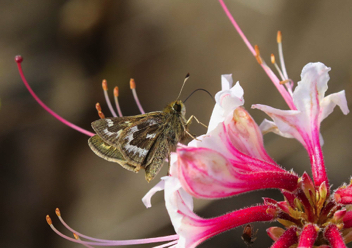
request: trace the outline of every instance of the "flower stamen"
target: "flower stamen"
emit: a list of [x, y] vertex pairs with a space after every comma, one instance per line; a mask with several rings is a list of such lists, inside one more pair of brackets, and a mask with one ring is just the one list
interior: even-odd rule
[[[90, 248], [93, 246], [113, 246], [132, 245], [165, 242], [169, 242], [169, 243], [162, 245], [156, 247], [166, 247], [172, 245], [177, 244], [179, 237], [177, 234], [160, 237], [152, 238], [141, 239], [125, 240], [107, 240], [94, 238], [80, 233], [75, 230], [68, 225], [62, 218], [60, 210], [56, 208], [55, 212], [63, 226], [73, 233], [75, 238], [68, 237], [59, 231], [53, 226], [51, 218], [47, 214], [46, 218], [47, 222], [54, 232], [65, 239], [73, 242], [78, 243]], [[88, 241], [80, 239], [85, 237]]]
[[122, 114], [118, 100], [119, 92], [117, 85], [114, 89], [114, 99], [116, 107], [119, 117], [120, 117], [124, 116]]
[[[278, 78], [268, 66], [264, 63], [260, 63], [262, 67], [267, 75], [271, 80], [280, 93], [291, 110], [296, 110], [296, 108], [293, 102], [292, 97], [288, 91], [281, 85], [280, 86], [280, 81]], [[233, 17], [225, 4], [223, 0], [218, 0], [224, 11], [234, 27], [254, 57], [255, 56], [257, 59], [257, 53], [255, 49], [252, 46], [242, 31]]]
[[37, 96], [29, 85], [25, 77], [22, 69], [21, 64], [23, 61], [23, 57], [19, 55], [18, 54], [15, 58], [21, 78], [28, 91], [41, 107], [45, 109], [46, 111], [57, 119], [61, 122], [73, 129], [82, 133], [88, 136], [94, 136], [95, 134], [73, 124], [57, 114], [41, 101], [39, 97]]
[[95, 107], [97, 111], [99, 116], [101, 119], [105, 119], [105, 115], [103, 113], [101, 107], [99, 103], [96, 103]]
[[[82, 241], [79, 236], [75, 233], [73, 233], [74, 238], [77, 240]], [[82, 243], [82, 245], [88, 248], [94, 248], [92, 246], [88, 245]]]
[[275, 60], [275, 58], [274, 54], [271, 54], [271, 62], [275, 67], [280, 76], [280, 77], [282, 80], [280, 83], [281, 85], [287, 83], [284, 81], [286, 81], [281, 70]]
[[258, 63], [261, 65], [263, 64], [263, 61], [260, 55], [260, 51], [258, 45], [256, 45], [254, 46], [255, 50], [255, 54], [256, 52], [255, 58], [256, 58]]
[[102, 86], [104, 94], [105, 99], [109, 109], [113, 117], [117, 117], [116, 113], [113, 108], [109, 97], [108, 94], [108, 90], [107, 81], [104, 79], [102, 82]]
[[137, 95], [136, 88], [135, 80], [132, 77], [130, 80], [130, 88], [132, 91], [134, 99], [139, 109], [142, 114], [145, 114], [145, 112], [142, 107], [140, 103]]
[[277, 34], [277, 39], [279, 55], [280, 62], [282, 71], [285, 79], [288, 79], [288, 77], [285, 65], [283, 53], [282, 44], [282, 35], [281, 31], [278, 31]]

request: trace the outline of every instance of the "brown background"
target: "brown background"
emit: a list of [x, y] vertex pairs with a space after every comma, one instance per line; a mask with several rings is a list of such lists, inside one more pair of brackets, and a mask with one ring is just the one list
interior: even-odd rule
[[[24, 71], [32, 87], [45, 103], [58, 113], [79, 126], [90, 130], [90, 123], [98, 118], [93, 104], [102, 102], [104, 113], [108, 115], [101, 88], [101, 79], [106, 78], [111, 89], [117, 84], [120, 88], [120, 102], [124, 115], [134, 115], [139, 113], [129, 89], [129, 78], [135, 78], [141, 103], [146, 111], [160, 110], [176, 97], [186, 72], [191, 72], [191, 77], [183, 92], [182, 100], [194, 89], [202, 87], [214, 94], [220, 89], [220, 74], [232, 73], [235, 81], [239, 80], [245, 91], [245, 106], [260, 124], [265, 115], [256, 110], [250, 110], [251, 104], [261, 103], [280, 108], [287, 108], [283, 100], [236, 33], [217, 1], [203, 0], [184, 1], [80, 0], [58, 1], [26, 0], [12, 1], [0, 1], [0, 96], [2, 105], [0, 110], [1, 194], [1, 228], [0, 247], [81, 247], [60, 238], [50, 230], [45, 221], [45, 215], [50, 213], [56, 226], [65, 232], [55, 217], [54, 209], [59, 206], [64, 218], [71, 226], [84, 233], [96, 237], [114, 239], [142, 238], [174, 233], [164, 207], [162, 192], [153, 197], [153, 208], [146, 210], [141, 201], [142, 197], [159, 179], [149, 184], [145, 182], [143, 173], [134, 174], [95, 156], [87, 145], [87, 137], [63, 125], [43, 110], [31, 97], [21, 82], [13, 59], [16, 54], [24, 55]], [[346, 89], [347, 99], [351, 99], [352, 62], [351, 1], [335, 1], [227, 0], [228, 7], [251, 42], [260, 45], [262, 55], [269, 64], [270, 52], [277, 54], [276, 31], [282, 29], [284, 50], [289, 76], [297, 83], [303, 65], [309, 62], [320, 61], [331, 67], [329, 93]], [[351, 174], [352, 116], [344, 117], [338, 109], [322, 124], [322, 133], [325, 139], [324, 152], [329, 177], [334, 188], [349, 180]], [[308, 157], [299, 143], [270, 134], [265, 136], [266, 148], [279, 164], [300, 174], [306, 170], [310, 172]], [[196, 212], [203, 217], [217, 216], [236, 209], [262, 202], [261, 196], [283, 199], [275, 190], [267, 190], [216, 201], [196, 201]], [[207, 94], [197, 93], [187, 101], [187, 116], [194, 114], [203, 122], [208, 122], [213, 106]], [[240, 238], [242, 228], [237, 228], [215, 238], [199, 247], [246, 247]], [[264, 231], [271, 224], [254, 224], [259, 230], [258, 239], [253, 247], [269, 247], [271, 242]], [[200, 135], [206, 130], [194, 123], [191, 131]], [[159, 174], [166, 175], [166, 168]]]

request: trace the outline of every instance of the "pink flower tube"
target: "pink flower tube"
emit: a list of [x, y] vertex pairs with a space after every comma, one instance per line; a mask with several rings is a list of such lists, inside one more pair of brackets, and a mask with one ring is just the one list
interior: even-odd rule
[[161, 182], [156, 185], [143, 199], [144, 204], [148, 207], [151, 207], [151, 198], [155, 192], [159, 191], [164, 189], [165, 201], [166, 207], [175, 230], [179, 237], [179, 239], [176, 247], [181, 248], [193, 248], [208, 239], [220, 233], [239, 226], [253, 222], [258, 222], [271, 221], [275, 219], [277, 214], [277, 211], [275, 207], [268, 205], [259, 205], [231, 212], [227, 214], [218, 217], [207, 219], [201, 218], [193, 212], [193, 202], [192, 198], [182, 187], [178, 178], [171, 176], [163, 177]]

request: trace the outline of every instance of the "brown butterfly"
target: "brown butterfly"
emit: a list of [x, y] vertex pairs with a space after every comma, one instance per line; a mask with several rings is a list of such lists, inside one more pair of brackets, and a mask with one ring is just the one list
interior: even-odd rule
[[[170, 152], [175, 151], [177, 143], [188, 135], [194, 138], [188, 131], [188, 127], [193, 117], [200, 123], [193, 115], [187, 121], [185, 115], [186, 109], [181, 100], [176, 100], [165, 107], [163, 111], [152, 112], [135, 116], [125, 117], [116, 117], [101, 119], [93, 122], [92, 126], [96, 134], [88, 140], [89, 147], [100, 157], [108, 161], [115, 162], [119, 164], [126, 169], [131, 171], [138, 172], [141, 168], [145, 169], [145, 177], [148, 182], [154, 178], [160, 170], [164, 162], [165, 158], [169, 156]], [[187, 74], [184, 84], [190, 75]], [[181, 93], [183, 85], [180, 92]]]

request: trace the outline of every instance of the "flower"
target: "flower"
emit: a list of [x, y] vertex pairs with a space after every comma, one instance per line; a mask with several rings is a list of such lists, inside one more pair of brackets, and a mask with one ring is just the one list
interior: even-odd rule
[[[267, 205], [261, 205], [255, 206], [245, 209], [235, 211], [215, 218], [205, 219], [200, 217], [193, 212], [193, 199], [182, 187], [180, 182], [177, 177], [171, 176], [162, 178], [162, 184], [157, 184], [157, 190], [154, 187], [143, 199], [144, 204], [148, 207], [151, 207], [150, 200], [151, 197], [156, 191], [164, 189], [165, 201], [166, 207], [175, 230], [179, 237], [179, 239], [176, 247], [195, 247], [207, 239], [229, 229], [245, 224], [248, 220], [255, 221], [272, 221], [276, 216], [276, 210], [274, 207]], [[175, 160], [176, 154], [175, 153], [173, 158]]]
[[[264, 206], [274, 207], [265, 213], [273, 213], [271, 221], [276, 220], [285, 226], [287, 230], [272, 228], [268, 229], [269, 234], [275, 242], [274, 247], [287, 247], [297, 243], [301, 247], [311, 247], [315, 244], [322, 245], [327, 245], [331, 235], [342, 240], [342, 236], [331, 231], [335, 228], [342, 229], [345, 223], [350, 225], [352, 221], [342, 204], [350, 204], [351, 186], [341, 188], [335, 192], [334, 197], [329, 197], [328, 181], [316, 185], [305, 172], [300, 178], [295, 173], [284, 170], [271, 159], [264, 149], [262, 137], [258, 127], [248, 113], [234, 102], [233, 107], [225, 106], [234, 111], [226, 113], [220, 106], [214, 108], [210, 123], [217, 123], [216, 127], [211, 130], [206, 134], [193, 141], [187, 146], [182, 146], [178, 148], [171, 161], [170, 175], [178, 179], [177, 184], [182, 185], [182, 189], [194, 197], [213, 199], [222, 198], [260, 189], [277, 188], [284, 194], [285, 201], [279, 202], [272, 199], [264, 198]], [[174, 228], [181, 239], [186, 239], [185, 246], [179, 247], [193, 247], [193, 240], [203, 240], [216, 234], [234, 227], [236, 221], [227, 223], [226, 227], [219, 224], [207, 229], [207, 235], [199, 229], [202, 234], [191, 232], [182, 233], [183, 228]], [[187, 215], [182, 218], [196, 222], [191, 226], [199, 226], [199, 217], [194, 217], [191, 207], [187, 212], [177, 210]], [[172, 222], [174, 222], [188, 230], [189, 221], [181, 221], [170, 213], [176, 210], [171, 211], [167, 207]], [[248, 215], [235, 211], [245, 225], [254, 221]], [[168, 207], [167, 190], [167, 185], [165, 185], [165, 200]], [[253, 211], [253, 206], [238, 211]], [[348, 231], [344, 238], [352, 235]], [[232, 213], [223, 216], [231, 218]], [[210, 221], [201, 220], [202, 223]], [[174, 208], [179, 207], [175, 203]], [[255, 221], [267, 221], [258, 219]], [[297, 112], [300, 110], [291, 110]]]
[[[268, 156], [263, 146], [261, 134], [257, 131], [258, 127], [250, 116], [238, 103], [238, 96], [243, 96], [243, 90], [238, 87], [236, 91], [228, 92], [229, 87], [219, 92], [217, 96], [227, 96], [223, 102], [221, 97], [217, 97], [207, 134], [200, 137], [193, 141], [187, 146], [179, 147], [171, 164], [170, 172], [175, 181], [182, 186], [179, 191], [184, 190], [194, 197], [213, 199], [231, 196], [259, 189], [276, 188], [280, 190], [286, 199], [282, 202], [264, 197], [264, 206], [274, 207], [266, 210], [266, 214], [273, 213], [270, 220], [276, 220], [285, 226], [286, 230], [276, 227], [269, 228], [267, 232], [274, 241], [273, 247], [289, 247], [294, 244], [300, 247], [343, 247], [351, 241], [352, 233], [350, 229], [352, 222], [352, 216], [346, 205], [351, 204], [351, 185], [345, 185], [336, 190], [331, 196], [321, 148], [320, 135], [320, 122], [330, 114], [337, 104], [345, 115], [349, 112], [344, 91], [324, 97], [327, 86], [329, 68], [321, 63], [309, 63], [302, 70], [301, 81], [292, 93], [293, 83], [288, 77], [285, 69], [279, 70], [287, 94], [283, 95], [291, 110], [284, 111], [257, 104], [252, 107], [265, 111], [275, 122], [266, 121], [261, 126], [263, 132], [272, 130], [286, 137], [293, 137], [302, 143], [310, 156], [314, 182], [305, 172], [300, 178], [292, 172], [285, 171]], [[222, 224], [200, 219], [189, 209], [183, 211], [175, 201], [169, 202], [166, 193], [169, 187], [165, 183], [165, 196], [166, 206], [173, 203], [173, 208], [167, 207], [172, 222], [179, 236], [179, 240], [185, 240], [182, 247], [193, 247], [207, 238], [236, 226], [236, 221], [232, 220], [226, 223], [226, 228]], [[277, 82], [271, 71], [260, 56], [257, 47], [255, 55], [258, 61], [272, 78]], [[235, 211], [244, 225], [253, 222], [252, 216]], [[250, 207], [238, 211], [252, 211], [254, 217], [257, 213]], [[188, 228], [190, 224], [193, 228], [197, 226], [197, 231]], [[206, 223], [215, 223], [210, 229]], [[223, 218], [231, 218], [231, 212]], [[219, 0], [223, 7], [227, 10], [222, 0]], [[231, 81], [228, 76], [223, 76], [227, 81]], [[181, 218], [172, 213], [182, 214]]]
[[[176, 234], [167, 236], [147, 239], [116, 241], [97, 239], [78, 233], [64, 222], [58, 209], [56, 213], [63, 225], [70, 231], [74, 233], [75, 239], [65, 236], [54, 227], [48, 215], [47, 222], [57, 234], [71, 241], [90, 247], [94, 245], [108, 246], [129, 245], [162, 242], [169, 242], [155, 247], [166, 247], [191, 248], [220, 233], [236, 227], [254, 222], [276, 221], [285, 227], [269, 227], [266, 232], [274, 242], [271, 248], [298, 247], [342, 248], [352, 241], [352, 211], [349, 205], [352, 204], [352, 182], [348, 185], [344, 184], [331, 193], [321, 147], [323, 143], [320, 132], [320, 124], [338, 105], [345, 115], [349, 112], [344, 91], [325, 96], [330, 69], [322, 63], [310, 63], [303, 67], [300, 81], [293, 91], [294, 82], [288, 77], [284, 63], [281, 41], [281, 32], [278, 33], [278, 41], [281, 70], [277, 65], [273, 54], [271, 60], [279, 74], [281, 81], [261, 57], [257, 45], [253, 48], [231, 15], [223, 0], [219, 0], [220, 4], [249, 49], [282, 95], [290, 110], [281, 110], [256, 103], [253, 107], [267, 113], [273, 121], [265, 120], [259, 127], [244, 107], [243, 90], [238, 82], [232, 87], [233, 82], [230, 74], [221, 76], [222, 90], [215, 95], [216, 101], [206, 134], [198, 137], [187, 146], [180, 145], [175, 153], [171, 154], [170, 175], [165, 177], [144, 196], [143, 202], [147, 208], [151, 207], [151, 197], [158, 191], [164, 191], [165, 205]], [[263, 197], [263, 203], [231, 212], [217, 217], [205, 219], [193, 212], [193, 197], [198, 198], [216, 199], [267, 188], [278, 189], [285, 198], [281, 201]], [[313, 181], [306, 172], [299, 176], [291, 170], [285, 170], [270, 157], [264, 147], [262, 134], [271, 131], [284, 137], [297, 139], [308, 152], [313, 176]], [[53, 112], [37, 98], [20, 72], [24, 82], [35, 99], [54, 116], [77, 130], [82, 131]], [[16, 59], [20, 70], [21, 57]], [[99, 105], [97, 108], [99, 115], [103, 116]], [[117, 106], [120, 117], [122, 115]], [[88, 239], [84, 242], [81, 238]], [[138, 99], [136, 104], [140, 106]]]
[[322, 63], [317, 63], [308, 63], [303, 69], [301, 75], [301, 80], [298, 84], [293, 93], [292, 99], [296, 108], [295, 110], [280, 110], [268, 106], [256, 104], [251, 107], [265, 111], [275, 122], [264, 120], [260, 127], [264, 133], [271, 131], [285, 137], [297, 139], [306, 149], [311, 159], [314, 180], [318, 186], [322, 183], [327, 181], [324, 165], [321, 148], [323, 141], [320, 131], [320, 123], [332, 112], [336, 105], [340, 107], [342, 111], [345, 115], [349, 113], [344, 90], [324, 97], [326, 91], [328, 87], [327, 84], [329, 77], [328, 72], [331, 69]]

